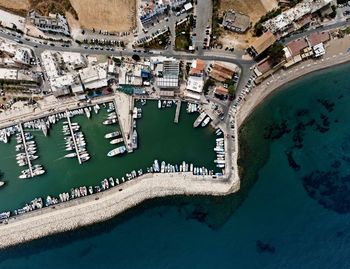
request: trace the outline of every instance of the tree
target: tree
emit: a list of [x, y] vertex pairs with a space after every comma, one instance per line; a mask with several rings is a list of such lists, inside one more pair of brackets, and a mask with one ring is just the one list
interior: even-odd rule
[[285, 54], [283, 48], [284, 50], [284, 46], [282, 43], [276, 42], [268, 49], [268, 52], [267, 52], [270, 57], [270, 61], [271, 60], [273, 64], [276, 64], [280, 62], [283, 58]]
[[115, 63], [117, 66], [121, 66], [122, 62], [119, 58], [116, 58], [114, 57], [112, 58]]
[[132, 59], [137, 62], [141, 60], [139, 59], [141, 59], [139, 55], [135, 54], [133, 56], [132, 54]]
[[235, 93], [236, 89], [235, 85], [231, 84], [233, 85], [229, 85], [228, 90], [229, 93], [232, 97]]

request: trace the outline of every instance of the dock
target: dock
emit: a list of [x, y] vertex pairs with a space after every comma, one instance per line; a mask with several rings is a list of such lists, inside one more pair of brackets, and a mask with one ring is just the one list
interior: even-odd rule
[[29, 157], [27, 146], [27, 145], [24, 133], [23, 128], [21, 123], [19, 123], [19, 127], [21, 134], [24, 147], [26, 156], [29, 169], [30, 173], [30, 176], [33, 177], [33, 171], [31, 161]]
[[178, 123], [179, 121], [179, 117], [181, 109], [181, 102], [182, 104], [181, 100], [178, 100], [177, 103], [176, 111], [174, 121], [174, 123]]
[[77, 145], [76, 138], [73, 130], [71, 125], [71, 121], [69, 115], [69, 111], [66, 111], [66, 116], [67, 120], [71, 135], [72, 135], [73, 142], [75, 147], [75, 149], [77, 156], [79, 164], [83, 164], [82, 163], [79, 152]]

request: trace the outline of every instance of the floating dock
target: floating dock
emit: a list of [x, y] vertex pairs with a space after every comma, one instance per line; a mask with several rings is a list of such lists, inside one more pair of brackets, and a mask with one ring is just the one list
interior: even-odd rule
[[176, 111], [174, 121], [174, 123], [178, 123], [179, 121], [179, 117], [181, 109], [181, 102], [182, 104], [181, 100], [178, 100], [177, 103]]
[[77, 145], [76, 138], [73, 130], [71, 125], [71, 121], [69, 115], [69, 111], [66, 111], [66, 116], [67, 120], [71, 135], [72, 135], [73, 142], [75, 147], [76, 152], [79, 164], [83, 164], [82, 163], [79, 152]]
[[26, 156], [29, 169], [30, 172], [30, 176], [33, 177], [33, 171], [31, 161], [29, 157], [26, 140], [24, 133], [23, 128], [21, 123], [19, 123], [19, 127], [21, 134], [24, 147]]

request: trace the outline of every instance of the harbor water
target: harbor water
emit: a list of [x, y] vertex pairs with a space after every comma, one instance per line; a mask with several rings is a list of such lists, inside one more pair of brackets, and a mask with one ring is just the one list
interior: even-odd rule
[[91, 112], [91, 120], [84, 115], [73, 116], [72, 122], [78, 122], [84, 134], [87, 145], [87, 150], [91, 157], [90, 161], [79, 165], [77, 158], [63, 158], [66, 153], [64, 136], [62, 132], [63, 119], [52, 126], [47, 137], [39, 130], [31, 132], [34, 136], [37, 146], [39, 158], [33, 162], [41, 164], [47, 172], [43, 175], [32, 179], [17, 179], [24, 167], [19, 167], [16, 162], [16, 153], [15, 149], [16, 141], [13, 136], [8, 144], [0, 143], [0, 170], [2, 174], [2, 178], [6, 181], [6, 185], [0, 189], [0, 211], [11, 210], [22, 207], [36, 197], [45, 198], [49, 195], [57, 197], [59, 193], [70, 192], [71, 187], [90, 186], [99, 185], [104, 178], [112, 177], [121, 179], [125, 174], [142, 168], [145, 174], [146, 167], [150, 167], [155, 159], [168, 163], [181, 165], [182, 161], [210, 169], [214, 169], [215, 152], [213, 151], [216, 135], [211, 127], [193, 129], [192, 125], [198, 115], [197, 113], [190, 114], [186, 113], [186, 106], [183, 105], [178, 125], [173, 123], [176, 107], [157, 109], [157, 102], [149, 102], [142, 107], [143, 117], [137, 120], [138, 142], [139, 148], [132, 153], [122, 155], [111, 158], [107, 157], [107, 153], [117, 146], [109, 144], [109, 139], [103, 138], [106, 134], [120, 129], [117, 125], [103, 125], [102, 123], [107, 117], [107, 110], [102, 108], [98, 114]]
[[[350, 112], [350, 87], [348, 81], [350, 64], [316, 73], [294, 82], [267, 99], [252, 115], [241, 130], [241, 149], [239, 163], [242, 169], [242, 188], [239, 193], [224, 197], [174, 197], [149, 201], [107, 222], [72, 232], [43, 239], [0, 252], [0, 268], [45, 268], [51, 266], [71, 268], [217, 268], [349, 268], [350, 230], [350, 188], [349, 184], [350, 134], [350, 123], [348, 119]], [[163, 124], [171, 124], [174, 113], [145, 110], [144, 118], [140, 123], [140, 155], [142, 151], [142, 136], [158, 135], [162, 139], [177, 139], [180, 150], [184, 152], [187, 141], [178, 137], [181, 133], [172, 128], [167, 131], [157, 127], [156, 121], [168, 117]], [[155, 149], [156, 145], [163, 142], [159, 139], [147, 149], [166, 158], [165, 146]], [[187, 159], [182, 154], [173, 149], [174, 159]], [[86, 131], [90, 151], [93, 157], [94, 146]], [[194, 130], [190, 128], [183, 132], [209, 132], [209, 130]], [[198, 160], [211, 159], [203, 151]], [[181, 115], [179, 124], [186, 124], [186, 119]], [[203, 150], [204, 142], [200, 140], [198, 148]], [[18, 183], [19, 196], [24, 188]], [[146, 120], [147, 114], [154, 116], [151, 121]], [[156, 157], [151, 154], [145, 164]], [[137, 167], [144, 164], [141, 156], [137, 161], [141, 162]], [[58, 176], [53, 181], [65, 180]], [[47, 178], [41, 179], [50, 181], [48, 168]], [[194, 118], [187, 123], [189, 127], [193, 122]], [[207, 143], [212, 141], [208, 133]], [[145, 127], [149, 133], [142, 134]]]

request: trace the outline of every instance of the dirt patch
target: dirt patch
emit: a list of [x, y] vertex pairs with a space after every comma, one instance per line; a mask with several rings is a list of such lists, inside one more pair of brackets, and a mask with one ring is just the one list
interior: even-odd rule
[[0, 8], [4, 10], [24, 16], [26, 15], [27, 11], [30, 7], [30, 5], [29, 0], [15, 0], [17, 1], [11, 0], [0, 0]]
[[90, 29], [94, 28], [98, 31], [100, 30], [104, 30], [116, 32], [128, 31], [134, 28], [136, 24], [136, 1], [134, 0], [70, 0], [72, 5], [76, 11], [78, 15], [80, 24], [83, 28]]
[[[220, 0], [219, 15], [223, 15], [226, 10], [232, 10], [240, 12], [249, 16], [253, 26], [264, 14], [278, 6], [277, 0]], [[251, 29], [244, 34], [240, 34], [234, 33], [230, 31], [223, 31], [219, 40], [220, 43], [225, 47], [238, 47], [242, 49], [246, 48], [255, 38]]]
[[69, 0], [0, 0], [0, 7], [3, 9], [22, 16], [26, 16], [27, 12], [31, 9], [35, 10], [41, 14], [46, 16], [50, 13], [57, 13], [64, 14], [69, 11], [77, 19], [77, 14], [71, 4]]

